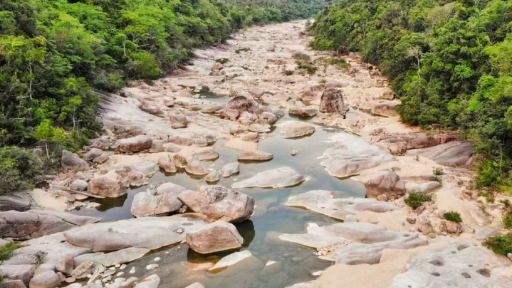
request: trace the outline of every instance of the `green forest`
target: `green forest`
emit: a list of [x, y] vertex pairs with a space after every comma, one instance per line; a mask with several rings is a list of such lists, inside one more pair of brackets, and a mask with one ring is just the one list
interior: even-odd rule
[[0, 145], [0, 170], [10, 174], [0, 175], [4, 179], [10, 179], [7, 186], [18, 189], [23, 180], [32, 179], [37, 165], [24, 150], [8, 146], [29, 147], [43, 144], [75, 151], [101, 132], [101, 127], [96, 119], [99, 100], [92, 90], [116, 91], [123, 87], [128, 79], [152, 80], [163, 76], [178, 68], [194, 56], [190, 53], [193, 48], [222, 43], [233, 32], [251, 25], [285, 21], [317, 14], [325, 4], [324, 0], [282, 0], [278, 1], [216, 0], [1, 0], [0, 5]]
[[512, 170], [512, 1], [492, 0], [341, 0], [319, 15], [311, 28], [316, 37], [311, 46], [320, 50], [331, 50], [343, 46], [362, 55], [365, 61], [380, 65], [383, 75], [389, 77], [392, 87], [402, 101], [399, 111], [404, 122], [427, 127], [431, 124], [442, 124], [445, 128], [458, 130], [463, 137], [472, 140], [476, 146], [476, 151], [484, 156], [480, 166], [479, 186], [490, 186], [500, 189], [511, 189], [510, 174]]

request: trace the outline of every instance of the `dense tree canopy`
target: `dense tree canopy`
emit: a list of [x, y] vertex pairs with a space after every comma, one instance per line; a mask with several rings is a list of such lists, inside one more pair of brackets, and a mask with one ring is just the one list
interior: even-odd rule
[[494, 0], [341, 0], [319, 15], [312, 28], [316, 36], [313, 46], [317, 49], [330, 50], [342, 45], [361, 53], [366, 61], [380, 65], [384, 75], [390, 77], [393, 86], [403, 103], [399, 108], [402, 118], [405, 122], [417, 125], [440, 123], [449, 128], [459, 129], [476, 142], [478, 151], [485, 154], [487, 160], [481, 166], [480, 185], [498, 185], [507, 184], [508, 174], [512, 167], [512, 1]]

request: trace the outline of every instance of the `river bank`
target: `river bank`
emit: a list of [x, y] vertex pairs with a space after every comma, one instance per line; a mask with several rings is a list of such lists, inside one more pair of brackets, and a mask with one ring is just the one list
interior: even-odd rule
[[[102, 94], [101, 118], [107, 133], [82, 152], [82, 157], [68, 153], [63, 159], [63, 166], [69, 170], [50, 183], [50, 189], [35, 189], [30, 195], [40, 207], [58, 212], [28, 211], [22, 215], [3, 212], [2, 235], [12, 238], [35, 238], [26, 242], [27, 246], [16, 251], [15, 261], [4, 265], [25, 265], [26, 283], [33, 287], [54, 287], [55, 282], [39, 286], [30, 281], [42, 271], [62, 275], [59, 284], [69, 282], [78, 287], [87, 283], [115, 287], [136, 283], [137, 287], [185, 287], [197, 282], [206, 287], [402, 287], [423, 283], [422, 287], [454, 285], [461, 287], [508, 287], [511, 283], [511, 264], [509, 259], [495, 255], [479, 243], [489, 236], [502, 234], [501, 215], [506, 207], [499, 202], [490, 205], [471, 188], [473, 147], [448, 131], [421, 132], [420, 128], [403, 125], [393, 107], [400, 104], [375, 67], [365, 64], [355, 55], [341, 57], [330, 52], [311, 51], [308, 47], [311, 38], [304, 33], [305, 20], [251, 28], [236, 35], [225, 45], [197, 52], [193, 64], [175, 75], [148, 84], [135, 82], [117, 94]], [[243, 239], [237, 252], [199, 253], [186, 243], [187, 235], [204, 231], [214, 220], [232, 222]], [[198, 205], [181, 195], [185, 191], [204, 191], [209, 184], [222, 185], [223, 199], [198, 199]], [[413, 210], [403, 199], [418, 192], [431, 192], [432, 200]], [[81, 281], [71, 270], [88, 261], [102, 265], [85, 272]], [[462, 224], [445, 221], [443, 214], [450, 211], [460, 212]], [[164, 182], [169, 183], [164, 193], [158, 191]], [[41, 259], [32, 258], [42, 251], [47, 255]], [[62, 272], [63, 261], [72, 267]]]

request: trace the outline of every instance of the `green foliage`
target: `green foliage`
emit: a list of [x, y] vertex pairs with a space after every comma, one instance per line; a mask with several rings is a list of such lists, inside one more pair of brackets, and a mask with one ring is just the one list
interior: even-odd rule
[[410, 193], [408, 197], [405, 199], [405, 203], [413, 209], [416, 209], [423, 205], [423, 203], [428, 202], [432, 200], [432, 196], [430, 193], [426, 192], [419, 192], [415, 193]]
[[462, 219], [460, 213], [454, 211], [450, 211], [443, 214], [443, 216], [446, 220], [457, 223], [462, 223]]
[[[192, 55], [191, 51], [195, 48], [226, 41], [231, 33], [254, 24], [262, 24], [312, 16], [319, 12], [325, 5], [323, 0], [308, 1], [304, 0], [253, 1], [243, 0], [126, 0], [120, 1], [88, 0], [1, 0], [0, 8], [0, 147], [11, 145], [30, 147], [38, 142], [45, 145], [48, 158], [61, 147], [76, 151], [88, 138], [97, 136], [100, 126], [96, 119], [99, 99], [92, 89], [115, 91], [125, 86], [126, 81], [130, 79], [152, 80], [169, 73], [187, 63]], [[10, 179], [15, 179], [17, 175], [9, 175]], [[15, 164], [4, 163], [5, 167]]]
[[229, 59], [225, 58], [220, 58], [215, 60], [216, 62], [224, 65], [225, 64], [229, 62]]
[[0, 246], [0, 262], [4, 261], [10, 258], [11, 257], [13, 252], [18, 249], [24, 246], [22, 245], [17, 243], [11, 242], [8, 243], [2, 246]]
[[315, 74], [318, 69], [315, 65], [313, 61], [311, 61], [311, 57], [309, 55], [302, 53], [297, 53], [293, 55], [293, 57], [296, 61], [296, 62], [298, 69], [302, 70], [311, 75]]
[[344, 70], [350, 68], [350, 64], [343, 58], [319, 58], [321, 59], [317, 59], [317, 62], [324, 66], [324, 67], [332, 65], [341, 70]]
[[484, 154], [486, 160], [479, 167], [481, 176], [478, 185], [510, 190], [509, 174], [512, 169], [512, 2], [503, 0], [467, 1], [421, 0], [417, 1], [405, 0], [341, 0], [319, 15], [309, 30], [316, 35], [311, 47], [320, 50], [333, 50], [343, 46], [362, 55], [364, 60], [381, 66], [383, 74], [390, 78], [390, 84], [402, 101], [398, 109], [404, 122], [415, 125], [425, 126], [436, 123], [448, 128], [464, 130], [477, 145], [477, 152]]
[[501, 236], [496, 236], [488, 238], [483, 244], [497, 254], [506, 256], [508, 253], [512, 253], [512, 233], [509, 234]]
[[16, 147], [4, 147], [0, 149], [0, 194], [4, 194], [17, 191], [30, 189], [41, 172], [42, 166], [42, 162], [35, 156], [23, 149]]
[[507, 212], [503, 215], [503, 221], [504, 227], [508, 229], [512, 229], [512, 209], [508, 208]]

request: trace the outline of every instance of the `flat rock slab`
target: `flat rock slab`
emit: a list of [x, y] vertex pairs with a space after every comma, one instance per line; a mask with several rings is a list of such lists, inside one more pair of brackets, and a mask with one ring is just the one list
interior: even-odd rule
[[241, 222], [247, 220], [252, 214], [254, 210], [255, 202], [253, 198], [243, 193], [218, 185], [212, 186], [202, 186], [199, 191], [186, 190], [178, 195], [179, 200], [189, 207], [192, 211], [206, 215], [209, 219], [225, 221], [235, 223]]
[[307, 180], [304, 176], [299, 174], [294, 170], [288, 167], [282, 167], [274, 169], [265, 171], [258, 173], [254, 176], [248, 179], [233, 183], [231, 188], [248, 188], [252, 187], [271, 188], [277, 188], [294, 186]]
[[281, 125], [281, 132], [284, 136], [284, 138], [298, 138], [308, 136], [313, 134], [316, 130], [314, 126], [310, 124], [305, 122], [295, 121], [290, 121]]
[[345, 133], [339, 133], [331, 137], [331, 141], [334, 143], [333, 147], [326, 149], [322, 157], [325, 159], [321, 163], [330, 174], [335, 177], [344, 178], [358, 175], [363, 170], [372, 168], [387, 162], [393, 161], [396, 159], [390, 154], [382, 150], [377, 146], [371, 144], [359, 137]]
[[322, 227], [315, 224], [310, 224], [307, 229], [307, 233], [303, 234], [282, 234], [279, 239], [300, 244], [306, 246], [315, 248], [321, 251], [325, 250], [327, 252], [319, 258], [345, 264], [374, 264], [379, 263], [383, 249], [408, 249], [428, 244], [428, 240], [419, 238], [419, 233], [408, 233], [388, 230], [382, 226], [374, 224], [361, 222], [349, 222], [347, 223], [338, 223]]
[[454, 141], [428, 148], [411, 150], [407, 151], [407, 155], [417, 155], [425, 157], [430, 159], [441, 165], [449, 166], [453, 167], [469, 165], [473, 162], [474, 147], [471, 143], [467, 142]]
[[497, 256], [491, 251], [481, 246], [475, 244], [462, 241], [456, 241], [456, 242], [444, 248], [428, 250], [413, 257], [408, 263], [406, 272], [398, 275], [394, 278], [393, 283], [389, 288], [432, 287], [458, 287], [462, 288], [493, 287], [512, 287], [512, 279], [504, 275], [500, 275], [497, 271], [504, 271], [512, 269], [511, 262], [504, 257]]
[[0, 211], [9, 211], [11, 210], [20, 211], [20, 212], [29, 210], [31, 206], [31, 201], [29, 195], [26, 193], [19, 192], [21, 193], [15, 193], [7, 195], [1, 195], [0, 198]]
[[35, 209], [23, 212], [12, 211], [0, 212], [0, 237], [5, 238], [33, 238], [51, 234], [68, 230], [80, 226], [97, 222], [101, 219], [90, 217], [73, 215], [68, 213]]
[[128, 263], [140, 258], [152, 250], [144, 248], [138, 248], [132, 247], [109, 253], [103, 253], [103, 252], [84, 254], [80, 255], [74, 258], [74, 263], [75, 267], [85, 262], [92, 262], [100, 264], [106, 267], [115, 265], [119, 264]]
[[203, 219], [196, 218], [192, 215], [175, 215], [169, 217], [147, 218], [140, 218], [117, 221], [116, 222], [96, 224], [71, 230], [64, 233], [65, 240], [71, 244], [80, 247], [90, 248], [95, 252], [114, 251], [132, 247], [141, 248], [145, 248], [153, 250], [180, 242], [184, 240], [187, 233], [195, 231], [203, 227], [207, 224]]
[[198, 253], [203, 254], [216, 253], [214, 252], [226, 251], [241, 248], [244, 240], [232, 223], [220, 221], [209, 224], [198, 231], [186, 234], [186, 240], [192, 250]]
[[330, 191], [320, 190], [314, 190], [298, 195], [289, 197], [289, 198], [285, 205], [295, 207], [300, 207], [308, 209], [318, 213], [323, 214], [336, 219], [344, 220], [347, 215], [354, 215], [358, 212], [369, 211], [380, 213], [397, 210], [398, 208], [396, 205], [391, 203], [378, 201], [376, 199], [360, 198], [344, 198], [334, 199], [334, 193]]

